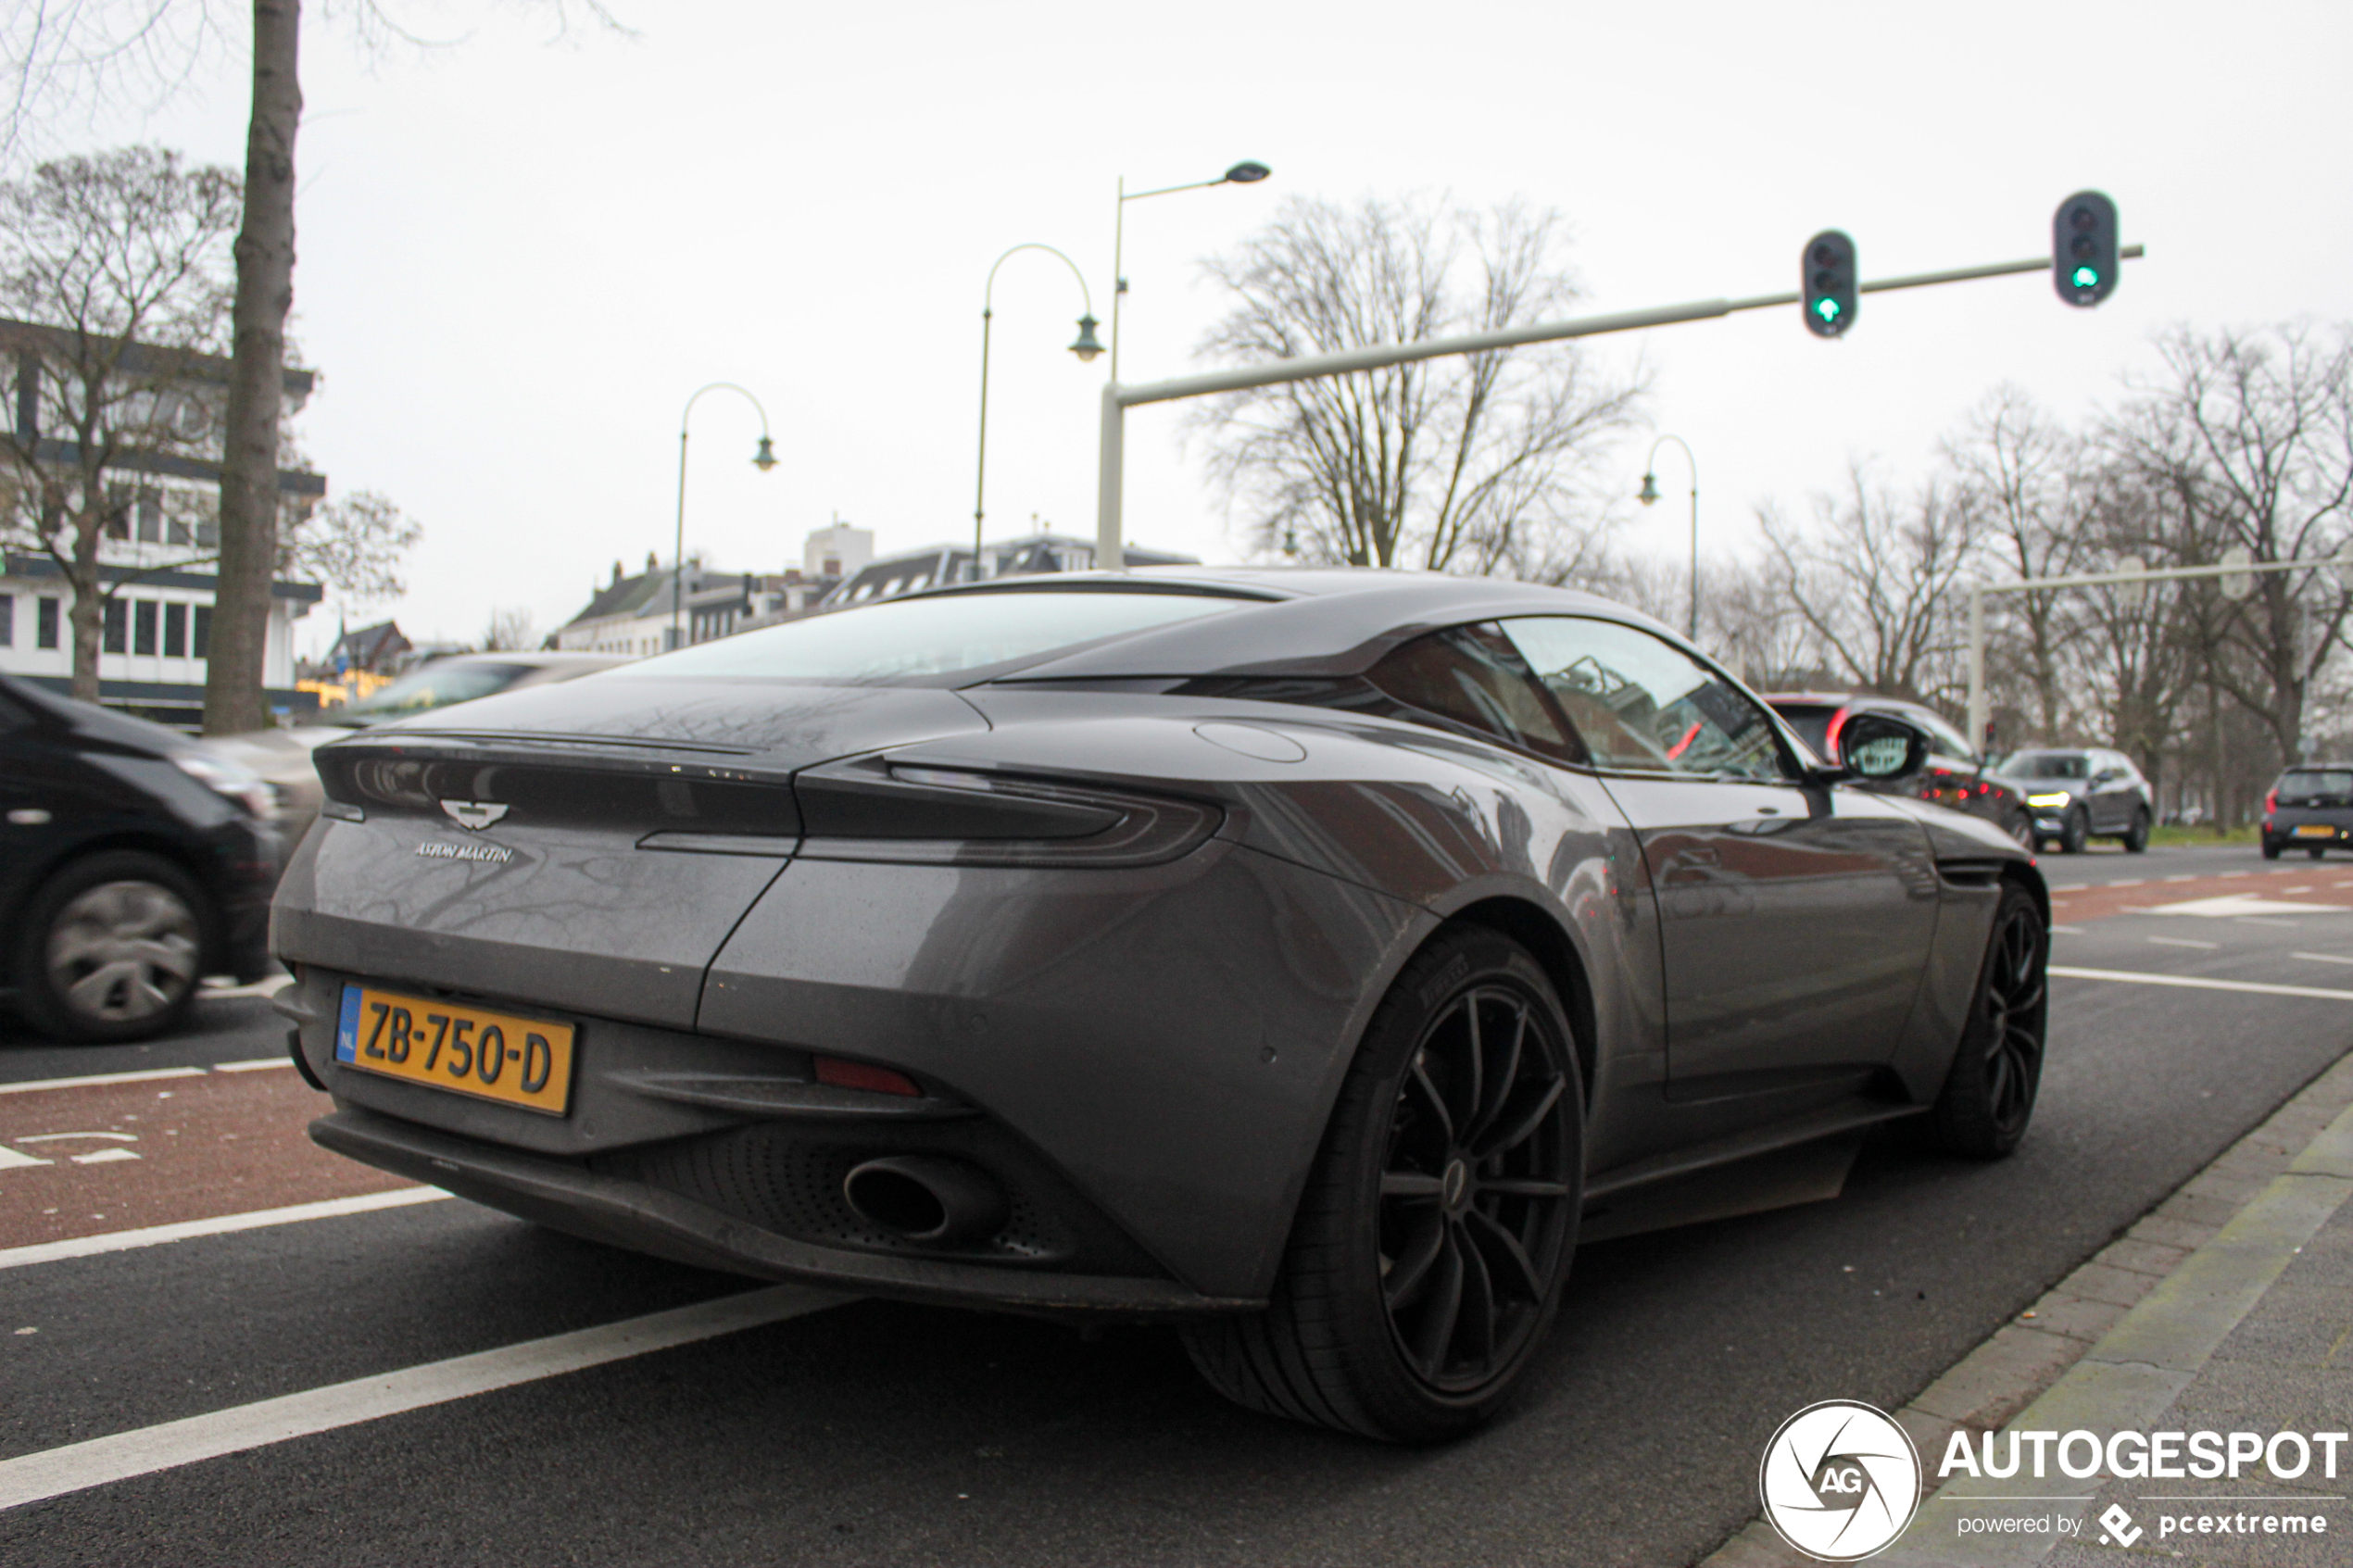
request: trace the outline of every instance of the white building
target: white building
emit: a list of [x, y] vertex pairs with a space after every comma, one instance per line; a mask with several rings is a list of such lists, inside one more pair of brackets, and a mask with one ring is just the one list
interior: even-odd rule
[[[142, 556], [169, 559], [186, 551], [133, 545], [103, 553], [100, 579], [116, 589], [105, 607], [98, 671], [102, 702], [153, 720], [185, 726], [201, 720], [216, 579], [210, 571], [142, 570]], [[0, 669], [65, 694], [71, 689], [70, 589], [54, 560], [12, 550], [0, 558]], [[316, 710], [317, 696], [295, 689], [294, 626], [323, 596], [318, 584], [274, 582], [264, 659], [265, 696], [271, 708], [294, 713]]]

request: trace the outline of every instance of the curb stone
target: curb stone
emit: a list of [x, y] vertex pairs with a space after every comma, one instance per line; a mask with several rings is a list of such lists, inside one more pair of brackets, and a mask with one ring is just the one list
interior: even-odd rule
[[[1995, 1432], [2040, 1401], [2064, 1404], [2036, 1426], [2070, 1427], [2119, 1425], [2117, 1409], [2162, 1410], [2277, 1276], [2300, 1230], [2318, 1231], [2353, 1184], [2353, 1053], [2337, 1061], [2127, 1230], [1892, 1414], [1911, 1436], [1931, 1474], [1954, 1431]], [[1694, 1568], [1806, 1568], [1817, 1562], [1789, 1547], [1760, 1515], [1702, 1560]], [[1872, 1562], [1928, 1564], [1947, 1560], [1927, 1546], [1927, 1525], [1939, 1499], [1931, 1491], [1906, 1534]], [[2252, 1208], [2249, 1223], [2223, 1233]]]

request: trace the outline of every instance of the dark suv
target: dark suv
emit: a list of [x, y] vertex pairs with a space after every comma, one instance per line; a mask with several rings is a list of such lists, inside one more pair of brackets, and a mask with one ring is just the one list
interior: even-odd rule
[[1802, 693], [1768, 696], [1765, 699], [1823, 761], [1831, 761], [1837, 736], [1851, 716], [1867, 711], [1894, 717], [1922, 732], [1930, 746], [1929, 760], [1918, 773], [1883, 781], [1854, 781], [1854, 787], [1914, 797], [1985, 819], [2032, 850], [2035, 842], [2030, 813], [2020, 792], [1992, 774], [1960, 732], [1935, 711], [1914, 702], [1866, 694]]
[[173, 730], [51, 694], [25, 681], [0, 675], [0, 995], [49, 1036], [80, 1042], [116, 1043], [160, 1034], [185, 1014], [204, 976], [225, 972], [248, 983], [271, 972], [266, 922], [282, 859], [271, 786], [231, 760]]
[[2316, 860], [2331, 847], [2353, 846], [2353, 763], [2309, 763], [2289, 767], [2277, 780], [2266, 797], [2261, 831], [2261, 851], [2266, 859], [2276, 859], [2285, 847], [2302, 847]]
[[2117, 837], [2129, 853], [2145, 851], [2154, 816], [2153, 790], [2134, 765], [2120, 752], [2099, 748], [2028, 748], [2011, 754], [2001, 762], [1997, 771], [2025, 796], [2039, 838], [2054, 841], [2064, 853], [2080, 853], [2093, 836]]

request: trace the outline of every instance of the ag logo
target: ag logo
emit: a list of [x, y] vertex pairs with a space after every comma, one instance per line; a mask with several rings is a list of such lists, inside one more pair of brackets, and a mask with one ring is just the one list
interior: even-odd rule
[[1889, 1416], [1873, 1407], [1854, 1401], [1830, 1400], [1810, 1406], [1786, 1420], [1768, 1443], [1760, 1469], [1760, 1492], [1766, 1518], [1789, 1545], [1818, 1561], [1849, 1562], [1869, 1557], [1892, 1543], [1909, 1523], [1919, 1501], [1921, 1464], [1911, 1439]]
[[508, 814], [510, 808], [505, 804], [443, 799], [440, 804], [445, 812], [457, 822], [472, 831], [481, 831], [496, 823]]

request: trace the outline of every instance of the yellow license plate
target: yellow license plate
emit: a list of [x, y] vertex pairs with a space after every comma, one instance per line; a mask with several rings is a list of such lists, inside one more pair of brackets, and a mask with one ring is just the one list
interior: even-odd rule
[[2299, 825], [2295, 831], [2295, 836], [2333, 838], [2336, 837], [2336, 830], [2330, 825]]
[[334, 1056], [345, 1066], [556, 1116], [567, 1113], [576, 1026], [354, 985], [344, 986]]

